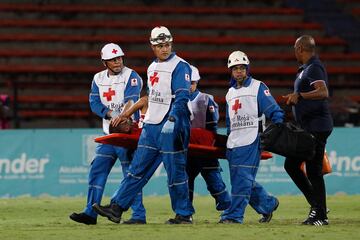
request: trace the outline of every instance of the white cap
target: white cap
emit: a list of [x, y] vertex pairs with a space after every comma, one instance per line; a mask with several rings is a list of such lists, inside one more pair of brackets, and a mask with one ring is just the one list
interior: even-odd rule
[[228, 62], [228, 68], [231, 68], [232, 66], [239, 65], [249, 65], [250, 63], [250, 62], [247, 56], [244, 52], [238, 51], [234, 51], [229, 55]]
[[191, 77], [191, 81], [198, 82], [201, 78], [199, 72], [199, 71], [195, 66], [191, 65], [190, 65], [192, 72]]
[[150, 43], [153, 45], [157, 45], [163, 43], [170, 42], [174, 41], [173, 40], [172, 36], [170, 32], [166, 27], [162, 26], [158, 26], [158, 27], [153, 28], [151, 32]]
[[124, 52], [122, 50], [119, 45], [113, 43], [109, 43], [104, 46], [101, 51], [101, 59], [104, 60], [109, 60], [117, 57], [124, 56]]

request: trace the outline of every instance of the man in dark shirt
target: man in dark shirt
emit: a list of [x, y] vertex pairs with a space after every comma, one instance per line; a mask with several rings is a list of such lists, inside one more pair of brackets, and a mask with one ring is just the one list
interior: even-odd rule
[[[304, 129], [313, 135], [316, 139], [315, 154], [311, 159], [294, 159], [286, 158], [284, 168], [297, 186], [303, 193], [311, 207], [308, 218], [302, 223], [306, 225], [328, 225], [328, 220], [326, 210], [326, 195], [325, 184], [322, 172], [322, 166], [326, 142], [332, 131], [333, 125], [333, 121], [329, 109], [328, 99], [329, 95], [328, 90], [328, 82], [327, 73], [323, 65], [315, 53], [315, 42], [314, 38], [308, 35], [303, 35], [297, 39], [294, 46], [295, 56], [298, 62], [302, 64], [298, 71], [294, 86], [294, 92], [285, 96], [287, 105], [293, 105], [293, 112], [296, 122]], [[306, 160], [306, 170], [307, 176], [301, 171], [300, 166]]]

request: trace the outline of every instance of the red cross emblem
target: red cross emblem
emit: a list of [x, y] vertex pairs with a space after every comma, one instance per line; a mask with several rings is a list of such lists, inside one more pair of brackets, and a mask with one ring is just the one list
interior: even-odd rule
[[150, 76], [150, 81], [152, 86], [159, 81], [159, 80], [158, 76], [157, 78], [158, 72], [154, 72], [153, 76]]
[[117, 54], [117, 51], [119, 50], [113, 49], [112, 52], [113, 54]]
[[112, 91], [110, 87], [108, 91], [109, 92], [105, 92], [103, 93], [103, 97], [106, 97], [107, 101], [111, 101], [113, 95], [114, 96], [115, 96], [115, 92], [113, 89]]
[[241, 107], [241, 103], [240, 103], [238, 98], [237, 100], [236, 98], [235, 103], [232, 107], [232, 111], [233, 109], [235, 111], [235, 115], [237, 113], [238, 109], [242, 108]]

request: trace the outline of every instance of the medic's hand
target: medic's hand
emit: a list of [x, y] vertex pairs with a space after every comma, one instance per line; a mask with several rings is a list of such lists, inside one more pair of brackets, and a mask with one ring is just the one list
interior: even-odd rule
[[162, 131], [161, 129], [161, 133], [169, 133], [169, 134], [174, 132], [175, 123], [173, 121], [167, 120], [163, 126]]
[[281, 96], [286, 99], [286, 104], [289, 105], [293, 105], [297, 104], [300, 98], [300, 94], [295, 92], [293, 93], [288, 94], [284, 96]]

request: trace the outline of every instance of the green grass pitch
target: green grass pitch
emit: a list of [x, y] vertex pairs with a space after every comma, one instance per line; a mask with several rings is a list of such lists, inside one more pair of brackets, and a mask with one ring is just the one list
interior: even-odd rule
[[[194, 204], [196, 209], [193, 225], [169, 225], [163, 224], [169, 217], [173, 217], [168, 196], [154, 197], [145, 197], [144, 201], [147, 211], [147, 225], [132, 226], [112, 223], [105, 218], [99, 216], [97, 225], [89, 226], [76, 223], [70, 220], [68, 216], [73, 212], [80, 212], [85, 204], [86, 198], [65, 198], [41, 197], [37, 198], [23, 197], [4, 199], [0, 199], [0, 240], [33, 239], [59, 239], [63, 240], [68, 239], [80, 240], [99, 239], [109, 240], [113, 239], [122, 240], [129, 239], [133, 240], [150, 239], [162, 240], [169, 239], [174, 240], [179, 239], [183, 240], [194, 239], [201, 240], [224, 239], [228, 240], [237, 239], [251, 240], [256, 239], [262, 240], [303, 239], [329, 240], [334, 239], [360, 239], [360, 195], [350, 196], [328, 196], [329, 217], [330, 225], [320, 227], [299, 225], [306, 216], [309, 209], [302, 196], [279, 196], [280, 205], [271, 222], [267, 224], [261, 224], [257, 222], [260, 217], [249, 205], [246, 211], [245, 222], [241, 225], [237, 224], [227, 225], [217, 223], [220, 213], [215, 210], [213, 198], [206, 196], [196, 196]], [[129, 218], [129, 211], [123, 215], [124, 220]], [[107, 204], [110, 198], [104, 198], [103, 204]]]

